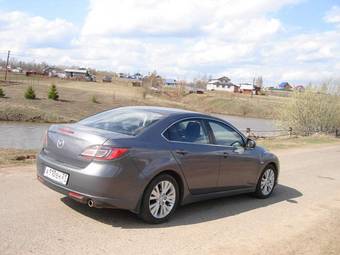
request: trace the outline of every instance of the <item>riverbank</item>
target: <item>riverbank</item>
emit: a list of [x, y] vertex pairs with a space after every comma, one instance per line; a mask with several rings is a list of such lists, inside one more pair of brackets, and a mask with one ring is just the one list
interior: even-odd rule
[[[275, 119], [278, 111], [288, 98], [273, 96], [252, 96], [240, 94], [224, 92], [208, 92], [204, 94], [193, 94], [179, 95], [176, 89], [166, 89], [161, 93], [145, 93], [144, 89], [140, 87], [133, 87], [130, 81], [116, 80], [112, 83], [72, 81], [65, 81], [57, 79], [52, 79], [44, 78], [40, 80], [25, 81], [14, 84], [6, 85], [1, 86], [6, 94], [6, 98], [0, 98], [0, 120], [7, 121], [22, 121], [56, 123], [76, 121], [80, 119], [98, 112], [113, 108], [122, 106], [141, 105], [148, 105], [179, 108], [202, 112], [247, 117], [271, 119]], [[48, 91], [49, 87], [52, 83], [56, 84], [60, 96], [58, 101], [54, 101], [47, 98]], [[33, 100], [24, 99], [24, 93], [29, 85], [32, 85], [36, 93], [37, 99]]]
[[[321, 135], [319, 136], [302, 137], [288, 138], [281, 138], [263, 139], [257, 140], [257, 144], [266, 148], [270, 150], [286, 150], [298, 148], [311, 148], [319, 146], [329, 145], [336, 144], [340, 144], [340, 139], [334, 137]], [[35, 163], [35, 157], [39, 150], [12, 149], [0, 149], [0, 167], [20, 165], [31, 164]]]
[[312, 135], [314, 136], [300, 137], [283, 137], [273, 138], [259, 139], [255, 142], [259, 145], [269, 150], [276, 150], [300, 148], [308, 147], [312, 147], [329, 144], [330, 145], [340, 143], [340, 138], [332, 137], [334, 136], [322, 135]]
[[37, 150], [29, 150], [9, 149], [0, 149], [0, 168], [3, 167], [14, 166], [31, 164], [35, 163], [36, 153], [37, 155]]

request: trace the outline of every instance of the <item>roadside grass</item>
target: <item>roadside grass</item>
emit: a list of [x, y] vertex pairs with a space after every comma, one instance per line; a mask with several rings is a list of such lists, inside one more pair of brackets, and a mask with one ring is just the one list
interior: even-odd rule
[[0, 168], [2, 167], [22, 165], [27, 164], [33, 164], [35, 161], [36, 156], [37, 152], [36, 150], [30, 150], [10, 149], [0, 149]]
[[[204, 94], [189, 94], [182, 96], [177, 94], [175, 89], [171, 89], [165, 88], [161, 94], [151, 93], [145, 94], [145, 89], [141, 87], [134, 87], [130, 81], [119, 79], [114, 79], [112, 83], [92, 82], [63, 80], [54, 78], [33, 78], [23, 77], [22, 81], [16, 84], [2, 85], [6, 90], [6, 98], [0, 98], [0, 120], [26, 121], [45, 122], [65, 122], [76, 121], [84, 117], [109, 109], [122, 106], [141, 105], [149, 105], [179, 108], [208, 113], [214, 113], [248, 117], [253, 117], [275, 119], [282, 104], [288, 99], [283, 97], [263, 96], [253, 96], [223, 92], [208, 92]], [[48, 91], [52, 83], [58, 86], [59, 101], [49, 100], [47, 97]], [[29, 86], [33, 86], [35, 90], [37, 99], [35, 100], [28, 100], [23, 97], [24, 92]], [[95, 95], [100, 104], [95, 104], [88, 99]]]
[[287, 137], [273, 138], [259, 139], [256, 141], [258, 145], [262, 146], [267, 149], [271, 150], [284, 149], [288, 149], [306, 147], [311, 147], [321, 145], [331, 144], [335, 144], [340, 143], [340, 138], [337, 138], [333, 136], [323, 135], [312, 135], [314, 136], [294, 137]]

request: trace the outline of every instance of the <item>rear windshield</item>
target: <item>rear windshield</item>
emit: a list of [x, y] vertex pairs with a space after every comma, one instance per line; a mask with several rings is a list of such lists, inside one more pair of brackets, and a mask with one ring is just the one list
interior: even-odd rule
[[140, 110], [132, 109], [116, 109], [107, 111], [87, 118], [80, 121], [79, 124], [87, 126], [110, 131], [114, 132], [133, 136], [137, 135], [143, 131], [148, 127], [159, 120], [162, 116], [161, 114], [157, 113]]

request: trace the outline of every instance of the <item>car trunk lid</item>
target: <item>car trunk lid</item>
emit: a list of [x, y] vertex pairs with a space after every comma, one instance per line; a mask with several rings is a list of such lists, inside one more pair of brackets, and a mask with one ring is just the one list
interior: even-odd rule
[[54, 160], [58, 161], [65, 164], [78, 168], [84, 168], [92, 161], [81, 156], [81, 153], [86, 149], [91, 146], [104, 144], [106, 140], [111, 139], [126, 137], [126, 135], [115, 133], [108, 131], [89, 127], [76, 124], [63, 124], [61, 125], [53, 125], [49, 128], [46, 139], [45, 150], [47, 155]]

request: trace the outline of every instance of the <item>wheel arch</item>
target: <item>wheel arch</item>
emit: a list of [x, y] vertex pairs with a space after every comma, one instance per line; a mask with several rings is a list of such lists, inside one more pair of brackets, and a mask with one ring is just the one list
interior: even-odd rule
[[175, 179], [178, 185], [179, 189], [179, 205], [180, 205], [183, 199], [184, 191], [184, 181], [179, 173], [174, 170], [168, 169], [169, 170], [165, 170], [161, 171], [152, 177], [145, 186], [141, 196], [140, 197], [136, 210], [137, 213], [139, 213], [142, 205], [142, 201], [146, 191], [152, 181], [159, 176], [162, 175], [166, 174], [169, 175]]

